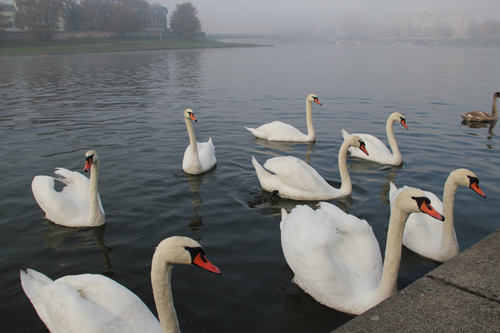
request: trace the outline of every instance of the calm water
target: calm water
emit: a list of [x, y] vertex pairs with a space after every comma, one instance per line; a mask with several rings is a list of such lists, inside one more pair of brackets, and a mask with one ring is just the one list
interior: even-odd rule
[[[354, 183], [352, 197], [331, 201], [346, 211], [370, 222], [383, 250], [389, 213], [388, 198], [389, 181], [433, 191], [441, 197], [445, 180], [451, 171], [465, 166], [476, 173], [487, 196], [486, 200], [462, 187], [456, 194], [455, 223], [461, 250], [466, 249], [499, 227], [499, 166], [498, 127], [470, 128], [461, 124], [460, 114], [473, 109], [490, 110], [493, 92], [499, 90], [498, 49], [474, 48], [344, 47], [320, 45], [279, 45], [272, 47], [254, 48], [189, 50], [0, 58], [0, 165], [1, 171], [0, 218], [1, 288], [0, 321], [4, 332], [47, 332], [19, 284], [19, 269], [33, 268], [55, 279], [68, 274], [103, 273], [135, 292], [156, 313], [150, 283], [150, 263], [155, 246], [167, 236], [182, 235], [201, 240], [209, 259], [223, 271], [222, 277], [192, 267], [176, 266], [172, 280], [175, 304], [183, 332], [328, 332], [353, 318], [320, 305], [291, 283], [292, 275], [281, 250], [279, 225], [281, 207], [291, 210], [298, 202], [280, 199], [263, 204], [267, 193], [262, 191], [250, 161], [253, 154], [262, 163], [271, 156], [292, 155], [309, 161], [332, 185], [339, 187], [337, 156], [342, 140], [341, 129], [378, 135], [386, 143], [385, 120], [394, 110], [405, 114], [410, 131], [395, 124], [395, 132], [405, 163], [399, 168], [348, 158], [348, 166]], [[61, 227], [45, 220], [31, 193], [30, 182], [36, 174], [52, 175], [55, 167], [83, 170], [85, 150], [95, 149], [101, 158], [99, 188], [106, 215], [105, 227], [74, 229]], [[305, 132], [305, 99], [308, 93], [316, 93], [324, 106], [313, 107], [314, 123], [318, 137], [316, 144], [269, 143], [254, 138], [243, 126], [256, 126], [276, 119], [291, 123]], [[182, 114], [185, 108], [193, 108], [199, 121], [195, 125], [198, 142], [213, 138], [219, 165], [202, 176], [188, 176], [181, 170], [182, 155], [189, 142]], [[398, 285], [401, 289], [436, 267], [437, 263], [404, 250]]]

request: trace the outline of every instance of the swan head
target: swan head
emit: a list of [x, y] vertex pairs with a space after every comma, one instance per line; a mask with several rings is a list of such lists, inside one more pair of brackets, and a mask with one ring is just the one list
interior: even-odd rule
[[421, 212], [426, 214], [441, 221], [444, 221], [444, 216], [439, 213], [435, 210], [430, 203], [430, 199], [421, 191], [417, 189], [411, 188], [402, 191], [396, 198], [394, 202], [394, 207], [397, 207], [405, 213], [409, 215], [409, 214], [417, 212]]
[[350, 135], [344, 142], [346, 143], [350, 146], [358, 148], [362, 151], [368, 156], [369, 156], [369, 153], [366, 148], [365, 142], [359, 137], [355, 135]]
[[500, 96], [500, 92], [495, 92], [494, 94], [494, 98], [499, 98]]
[[463, 169], [458, 169], [451, 172], [449, 178], [454, 180], [457, 184], [463, 186], [468, 187], [481, 196], [485, 199], [485, 194], [479, 186], [479, 180], [477, 176], [471, 171], [467, 169], [461, 168]]
[[90, 150], [85, 153], [85, 165], [83, 170], [84, 172], [88, 172], [93, 164], [98, 164], [99, 162], [99, 158], [97, 153], [93, 150]]
[[184, 115], [185, 119], [190, 119], [195, 122], [197, 122], [197, 120], [194, 115], [194, 111], [191, 109], [187, 109], [184, 111]]
[[395, 112], [391, 114], [390, 119], [391, 119], [395, 122], [397, 122], [399, 123], [408, 130], [409, 129], [406, 123], [406, 119], [405, 118], [402, 114], [398, 112]]
[[322, 103], [320, 103], [318, 97], [314, 94], [309, 94], [306, 99], [306, 101], [311, 103], [314, 102], [321, 106], [322, 106]]
[[159, 245], [156, 250], [155, 255], [159, 254], [164, 262], [172, 264], [185, 264], [197, 266], [216, 274], [221, 274], [220, 270], [207, 259], [203, 248], [199, 243], [188, 237], [175, 236], [164, 239]]

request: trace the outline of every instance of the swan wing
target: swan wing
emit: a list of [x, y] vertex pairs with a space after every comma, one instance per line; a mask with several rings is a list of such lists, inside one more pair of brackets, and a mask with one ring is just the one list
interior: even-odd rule
[[[158, 321], [144, 303], [134, 294], [124, 287], [110, 279], [101, 275], [84, 274], [73, 276], [66, 276], [43, 286], [39, 293], [40, 299], [46, 312], [46, 317], [48, 322], [44, 321], [51, 332], [162, 332]], [[32, 270], [28, 270], [24, 280], [31, 278]]]
[[306, 200], [324, 196], [331, 197], [336, 189], [330, 186], [316, 170], [303, 161], [295, 157], [289, 156], [275, 157], [266, 161], [264, 167], [275, 174], [275, 178], [279, 179], [275, 188], [261, 186], [268, 191], [277, 190], [281, 191], [279, 195], [293, 199], [304, 199]]
[[[415, 252], [426, 257], [431, 258], [440, 251], [442, 243], [443, 227], [443, 222], [437, 220], [423, 213], [411, 213], [406, 222], [403, 237], [403, 245]], [[433, 207], [441, 214], [443, 214], [443, 203], [434, 193], [421, 190], [430, 200]], [[395, 185], [391, 182], [390, 199], [390, 205], [392, 210], [395, 199], [403, 190], [413, 188], [404, 185], [402, 189], [397, 189]]]
[[207, 142], [199, 143], [197, 143], [199, 159], [203, 169], [207, 171], [214, 167], [217, 161], [216, 159], [215, 152], [215, 148], [212, 142], [212, 141], [211, 137]]
[[273, 141], [301, 141], [305, 140], [307, 136], [297, 129], [291, 125], [284, 123], [280, 121], [273, 121], [275, 122], [268, 123], [261, 126], [256, 129], [246, 127], [246, 129], [253, 133], [256, 137]]
[[333, 205], [326, 203], [320, 203], [320, 209], [315, 211], [307, 206], [298, 206], [280, 222], [282, 246], [288, 264], [295, 274], [294, 281], [308, 293], [320, 302], [328, 306], [339, 309], [339, 304], [345, 305], [371, 295], [376, 290], [381, 274], [382, 262], [378, 243], [369, 225], [364, 221], [345, 213]]
[[360, 137], [365, 143], [365, 147], [369, 154], [368, 156], [357, 147], [350, 147], [349, 151], [351, 155], [357, 157], [382, 163], [388, 163], [392, 162], [393, 156], [392, 152], [389, 149], [381, 140], [374, 136], [369, 134], [352, 134]]

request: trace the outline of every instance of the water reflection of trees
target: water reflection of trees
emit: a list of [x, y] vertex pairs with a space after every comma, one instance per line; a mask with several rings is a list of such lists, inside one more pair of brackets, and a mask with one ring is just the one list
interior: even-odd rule
[[55, 249], [57, 251], [78, 250], [76, 249], [90, 248], [95, 246], [101, 250], [101, 257], [104, 263], [104, 275], [112, 275], [111, 269], [112, 265], [108, 255], [113, 250], [104, 244], [104, 236], [106, 224], [96, 227], [75, 228], [71, 227], [66, 227], [49, 222], [49, 227], [43, 231], [46, 241], [46, 247]]

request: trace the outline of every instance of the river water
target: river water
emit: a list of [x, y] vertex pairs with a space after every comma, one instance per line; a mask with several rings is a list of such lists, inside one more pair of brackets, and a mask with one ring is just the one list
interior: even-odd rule
[[[68, 274], [103, 273], [135, 292], [156, 314], [150, 283], [150, 262], [156, 245], [167, 236], [180, 235], [200, 240], [210, 260], [222, 270], [222, 277], [188, 266], [175, 267], [172, 282], [175, 304], [182, 332], [328, 332], [353, 318], [319, 304], [292, 283], [293, 274], [287, 265], [281, 249], [279, 224], [281, 206], [289, 210], [301, 202], [279, 199], [263, 203], [268, 194], [262, 190], [250, 161], [253, 154], [261, 163], [272, 156], [291, 155], [306, 160], [335, 187], [339, 187], [338, 150], [343, 140], [341, 130], [375, 134], [387, 143], [385, 121], [396, 110], [406, 117], [409, 131], [395, 123], [395, 134], [405, 162], [399, 168], [348, 158], [348, 167], [354, 184], [352, 196], [330, 201], [349, 213], [368, 220], [384, 250], [389, 213], [388, 196], [389, 182], [419, 187], [442, 196], [444, 181], [453, 169], [465, 167], [476, 173], [487, 196], [485, 200], [466, 188], [458, 188], [454, 210], [456, 231], [462, 251], [499, 228], [499, 166], [498, 128], [489, 125], [472, 128], [462, 124], [460, 114], [475, 109], [490, 111], [492, 94], [499, 89], [498, 49], [483, 48], [405, 47], [339, 47], [328, 45], [277, 45], [273, 47], [223, 49], [177, 50], [0, 58], [0, 150], [1, 184], [0, 236], [1, 312], [2, 332], [47, 332], [20, 286], [19, 269], [33, 268], [54, 279]], [[84, 152], [94, 148], [100, 155], [99, 191], [106, 214], [106, 225], [99, 228], [65, 228], [46, 221], [31, 192], [30, 183], [35, 175], [51, 175], [56, 167], [82, 171]], [[305, 97], [310, 93], [316, 93], [324, 106], [312, 106], [317, 139], [315, 144], [271, 143], [253, 137], [243, 126], [255, 127], [274, 120], [286, 121], [305, 132]], [[189, 142], [183, 118], [185, 108], [193, 108], [199, 121], [194, 125], [198, 141], [214, 140], [218, 162], [216, 168], [200, 176], [187, 176], [181, 169], [182, 156]], [[401, 289], [440, 264], [404, 249], [398, 284]]]

